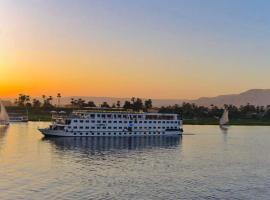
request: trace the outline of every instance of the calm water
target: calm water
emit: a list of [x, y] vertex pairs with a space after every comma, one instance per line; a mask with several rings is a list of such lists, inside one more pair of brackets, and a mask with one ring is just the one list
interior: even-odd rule
[[126, 138], [62, 138], [46, 139], [35, 129], [48, 125], [45, 123], [32, 123], [25, 124], [13, 124], [6, 129], [0, 128], [0, 199], [83, 199], [169, 199], [270, 199], [270, 127], [231, 127], [227, 133], [222, 132], [217, 126], [185, 126], [185, 133], [191, 134], [181, 137], [148, 137]]

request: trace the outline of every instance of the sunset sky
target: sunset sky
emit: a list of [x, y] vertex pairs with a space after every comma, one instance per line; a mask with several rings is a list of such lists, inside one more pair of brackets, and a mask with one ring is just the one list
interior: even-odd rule
[[236, 93], [255, 88], [270, 88], [270, 1], [265, 0], [139, 0], [0, 0], [0, 97], [13, 97], [20, 93], [25, 93], [32, 96], [51, 95], [61, 92], [63, 96], [77, 95], [84, 96], [140, 97], [153, 98], [193, 98], [223, 94]]

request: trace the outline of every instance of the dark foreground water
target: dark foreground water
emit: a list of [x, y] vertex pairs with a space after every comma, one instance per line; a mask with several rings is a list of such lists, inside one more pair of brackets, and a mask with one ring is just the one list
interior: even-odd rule
[[30, 199], [111, 199], [124, 200], [133, 199], [137, 200], [142, 199], [262, 199], [270, 199], [270, 127], [231, 127], [227, 133], [223, 132], [216, 126], [185, 126], [185, 133], [192, 134], [181, 137], [148, 137], [126, 138], [59, 138], [45, 139], [37, 130], [38, 126], [42, 127], [48, 125], [44, 123], [31, 123], [25, 124], [12, 124], [8, 129], [0, 128], [0, 199]]

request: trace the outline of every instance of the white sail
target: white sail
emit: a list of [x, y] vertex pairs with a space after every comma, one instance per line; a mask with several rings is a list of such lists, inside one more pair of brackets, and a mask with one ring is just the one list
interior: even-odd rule
[[6, 110], [4, 105], [3, 104], [1, 100], [0, 101], [0, 110], [1, 108], [0, 113], [0, 125], [8, 125], [9, 123], [9, 116]]
[[229, 123], [229, 111], [226, 109], [224, 109], [224, 112], [221, 118], [220, 119], [220, 123], [221, 127], [223, 125], [228, 125]]

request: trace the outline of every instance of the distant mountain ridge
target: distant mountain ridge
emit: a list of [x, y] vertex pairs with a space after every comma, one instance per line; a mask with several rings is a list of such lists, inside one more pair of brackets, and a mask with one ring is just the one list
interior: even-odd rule
[[[224, 106], [224, 104], [232, 104], [236, 106], [238, 106], [245, 105], [249, 103], [253, 105], [264, 106], [270, 105], [270, 89], [252, 89], [239, 94], [220, 95], [215, 97], [204, 97], [193, 100], [183, 99], [152, 99], [153, 103], [153, 105], [157, 107], [173, 105], [177, 104], [181, 104], [184, 102], [194, 103], [198, 105], [207, 106], [214, 105], [220, 107]], [[72, 97], [65, 97], [61, 100], [63, 104], [67, 104], [69, 103], [71, 98], [78, 99], [76, 98], [81, 98], [87, 101], [93, 101], [98, 105], [105, 101], [109, 103], [110, 104], [116, 103], [117, 101], [121, 101], [122, 105], [126, 101], [131, 99], [129, 98], [104, 97], [90, 97], [74, 96]]]
[[[153, 106], [157, 107], [173, 105], [177, 104], [181, 105], [184, 102], [194, 103], [198, 105], [207, 106], [213, 105], [221, 107], [225, 104], [232, 104], [238, 106], [245, 105], [249, 103], [253, 105], [260, 106], [265, 106], [270, 105], [270, 89], [252, 89], [239, 94], [235, 94], [221, 95], [214, 97], [204, 97], [193, 100], [183, 99], [152, 99], [153, 102]], [[125, 101], [130, 101], [130, 98], [105, 97], [77, 96], [71, 96], [67, 97], [61, 97], [61, 105], [69, 105], [72, 98], [76, 99], [80, 98], [86, 101], [94, 101], [98, 106], [105, 101], [111, 105], [120, 100], [122, 106]], [[57, 100], [58, 99], [54, 98], [53, 104], [57, 104]], [[8, 102], [4, 102], [5, 104], [9, 104]], [[37, 98], [41, 100], [41, 98]], [[9, 100], [11, 99], [6, 99]]]
[[190, 101], [196, 104], [205, 106], [209, 106], [212, 104], [220, 107], [224, 105], [225, 104], [231, 104], [237, 106], [245, 105], [249, 103], [250, 104], [258, 106], [265, 106], [270, 105], [270, 89], [252, 89], [245, 92], [239, 94], [223, 95], [219, 95], [221, 96], [207, 98], [207, 97], [200, 98], [196, 100]]

